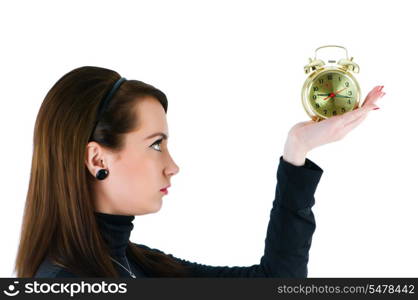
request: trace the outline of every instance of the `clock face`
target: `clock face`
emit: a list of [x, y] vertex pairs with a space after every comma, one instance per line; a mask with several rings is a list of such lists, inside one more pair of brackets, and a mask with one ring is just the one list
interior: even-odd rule
[[348, 76], [341, 72], [335, 71], [323, 72], [320, 76], [315, 78], [310, 86], [308, 93], [309, 97], [309, 102], [314, 111], [319, 115], [326, 118], [343, 114], [354, 109], [356, 102], [358, 90], [356, 85]]

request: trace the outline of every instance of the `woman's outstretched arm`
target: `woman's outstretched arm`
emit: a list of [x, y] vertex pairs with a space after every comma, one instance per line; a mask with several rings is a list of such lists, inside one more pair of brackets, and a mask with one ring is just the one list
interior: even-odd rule
[[[379, 108], [374, 103], [386, 94], [382, 91], [383, 86], [377, 86], [371, 90], [360, 108], [347, 113], [318, 122], [310, 121], [297, 123], [290, 130], [285, 145], [283, 155], [280, 160], [277, 172], [277, 184], [266, 235], [264, 255], [260, 258], [260, 263], [249, 266], [211, 266], [189, 261], [175, 257], [171, 254], [168, 255], [191, 268], [193, 277], [307, 277], [307, 266], [312, 238], [316, 226], [314, 216], [311, 209], [315, 202], [314, 194], [323, 172], [321, 168], [305, 156], [309, 151], [319, 146], [340, 140], [345, 137], [348, 133], [364, 121], [370, 111]], [[138, 246], [164, 253], [160, 250], [137, 244]]]

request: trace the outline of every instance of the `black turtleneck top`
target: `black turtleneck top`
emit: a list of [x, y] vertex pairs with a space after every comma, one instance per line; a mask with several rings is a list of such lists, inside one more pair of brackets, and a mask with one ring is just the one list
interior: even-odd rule
[[[274, 200], [267, 229], [264, 253], [259, 263], [251, 266], [211, 266], [189, 261], [175, 257], [171, 253], [167, 255], [191, 267], [193, 276], [194, 277], [307, 277], [307, 267], [312, 238], [316, 225], [313, 213], [311, 209], [315, 202], [314, 194], [323, 172], [319, 166], [306, 157], [304, 166], [296, 166], [284, 160], [281, 155], [276, 177], [277, 181]], [[131, 277], [129, 268], [136, 278], [147, 277], [140, 266], [127, 256], [126, 250], [133, 226], [134, 216], [108, 214], [95, 212], [96, 218], [101, 232], [110, 250], [113, 262], [121, 277]], [[39, 267], [34, 277], [78, 277], [69, 271], [52, 263], [47, 257]], [[139, 247], [164, 253], [160, 250], [140, 244], [134, 244]]]

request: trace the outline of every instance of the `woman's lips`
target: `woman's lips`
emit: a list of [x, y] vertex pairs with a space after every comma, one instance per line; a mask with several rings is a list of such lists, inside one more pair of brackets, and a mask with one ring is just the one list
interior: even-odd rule
[[162, 189], [160, 189], [160, 191], [166, 194], [168, 194], [168, 188], [172, 185], [168, 185], [168, 186]]

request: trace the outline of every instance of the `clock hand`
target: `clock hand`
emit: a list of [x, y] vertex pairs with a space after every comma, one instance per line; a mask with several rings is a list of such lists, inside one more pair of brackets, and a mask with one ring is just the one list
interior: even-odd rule
[[[334, 98], [335, 97], [340, 97], [351, 98], [351, 97], [340, 95], [335, 94]], [[318, 96], [330, 96], [330, 94], [315, 94]]]
[[346, 88], [347, 90], [347, 87], [343, 89], [339, 91], [338, 91], [335, 93], [330, 93], [330, 95], [322, 100], [326, 100], [331, 97], [332, 97], [332, 98], [336, 96], [336, 94], [337, 94], [345, 90]]
[[335, 95], [335, 97], [339, 97], [348, 98], [352, 98], [352, 97], [340, 95]]
[[346, 89], [347, 89], [347, 87], [339, 91], [335, 92], [335, 94], [338, 94]]

